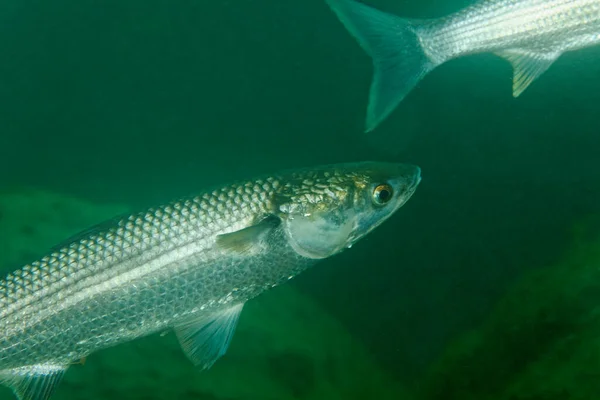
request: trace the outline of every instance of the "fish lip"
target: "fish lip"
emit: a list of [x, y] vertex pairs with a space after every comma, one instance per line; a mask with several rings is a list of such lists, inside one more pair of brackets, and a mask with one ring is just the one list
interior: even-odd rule
[[416, 190], [416, 188], [420, 183], [422, 180], [421, 168], [417, 166], [415, 166], [416, 168], [416, 172], [415, 176], [413, 180], [413, 186]]
[[410, 169], [411, 167], [413, 169], [412, 174], [412, 180], [410, 186], [411, 190], [416, 190], [416, 188], [420, 183], [422, 179], [422, 171], [420, 167], [416, 165], [410, 165]]
[[401, 207], [406, 204], [416, 191], [422, 180], [421, 168], [419, 166], [410, 164], [404, 164], [401, 172], [394, 178], [390, 180], [393, 187], [401, 188], [400, 198], [394, 208], [394, 212]]
[[407, 198], [406, 199], [403, 203], [403, 204], [407, 202], [412, 196], [416, 191], [422, 180], [422, 177], [420, 171], [420, 167], [417, 174], [413, 177], [413, 180], [409, 188], [409, 194], [405, 196]]
[[409, 193], [412, 195], [420, 183], [422, 179], [422, 171], [420, 167], [416, 165], [412, 164], [400, 164], [396, 174], [389, 181], [394, 182], [394, 186], [404, 188], [404, 192], [403, 195]]

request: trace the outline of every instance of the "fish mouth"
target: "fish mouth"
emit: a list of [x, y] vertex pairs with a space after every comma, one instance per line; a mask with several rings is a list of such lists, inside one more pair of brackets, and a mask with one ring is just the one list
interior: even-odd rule
[[415, 165], [411, 166], [414, 170], [412, 174], [412, 181], [410, 186], [413, 192], [420, 183], [422, 179], [421, 170], [421, 168]]
[[398, 198], [397, 203], [394, 208], [394, 212], [405, 204], [413, 195], [416, 191], [422, 179], [421, 171], [420, 167], [413, 165], [405, 166], [409, 168], [409, 170], [397, 178], [392, 180], [392, 186], [395, 187], [400, 188], [400, 192], [398, 194]]
[[413, 179], [406, 192], [403, 197], [405, 198], [403, 204], [412, 197], [412, 195], [416, 192], [417, 188], [421, 182], [422, 178], [421, 173], [421, 171], [419, 167], [415, 167], [418, 168], [417, 172], [413, 178]]
[[413, 186], [416, 188], [420, 183], [422, 179], [421, 171], [420, 167], [416, 166], [417, 172], [414, 177], [413, 182]]
[[382, 224], [401, 207], [406, 204], [416, 191], [422, 179], [421, 174], [421, 169], [417, 166], [409, 166], [413, 169], [409, 174], [405, 174], [395, 179], [390, 180], [392, 187], [401, 188], [401, 191], [398, 196], [396, 203], [391, 211], [389, 211], [388, 217], [380, 219], [379, 221], [373, 224], [367, 229], [364, 231], [360, 231], [359, 226], [355, 226], [353, 232], [360, 232], [360, 234], [354, 234], [349, 237], [345, 247], [350, 248], [357, 242], [374, 230]]

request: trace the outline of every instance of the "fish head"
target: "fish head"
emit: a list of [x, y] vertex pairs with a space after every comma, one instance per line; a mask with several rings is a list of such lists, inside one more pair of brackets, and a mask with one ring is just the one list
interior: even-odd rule
[[279, 216], [290, 246], [301, 256], [316, 259], [327, 258], [350, 247], [386, 220], [411, 198], [421, 180], [420, 168], [415, 165], [372, 162], [341, 164], [298, 172], [282, 179], [282, 184], [275, 198]]

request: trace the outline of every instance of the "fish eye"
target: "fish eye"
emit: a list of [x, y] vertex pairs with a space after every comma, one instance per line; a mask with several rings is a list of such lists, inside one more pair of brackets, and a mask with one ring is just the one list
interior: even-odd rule
[[392, 187], [388, 184], [378, 184], [373, 191], [373, 200], [376, 204], [381, 205], [385, 204], [391, 200], [393, 195], [393, 191]]

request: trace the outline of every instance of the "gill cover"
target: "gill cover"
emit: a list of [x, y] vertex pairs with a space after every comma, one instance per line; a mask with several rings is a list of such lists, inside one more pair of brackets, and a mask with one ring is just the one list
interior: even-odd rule
[[341, 251], [348, 246], [349, 240], [355, 228], [355, 215], [350, 208], [347, 210], [338, 210], [335, 212], [322, 212], [310, 214], [292, 214], [286, 215], [283, 219], [283, 228], [291, 246], [298, 254], [304, 257], [315, 259], [322, 259], [333, 255]]

